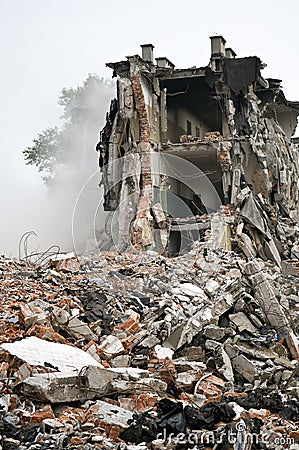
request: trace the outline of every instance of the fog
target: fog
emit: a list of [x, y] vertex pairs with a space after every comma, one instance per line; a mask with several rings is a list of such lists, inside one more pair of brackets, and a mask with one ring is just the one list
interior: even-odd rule
[[[101, 208], [103, 191], [99, 186], [101, 176], [98, 167], [98, 155], [95, 149], [100, 130], [104, 124], [106, 112], [109, 108], [110, 99], [114, 96], [114, 85], [105, 83], [100, 90], [88, 94], [98, 102], [92, 106], [92, 112], [84, 111], [84, 115], [71, 124], [63, 150], [66, 156], [66, 161], [58, 167], [53, 183], [50, 188], [46, 187], [35, 167], [26, 166], [22, 158], [22, 153], [12, 161], [8, 159], [2, 167], [2, 177], [6, 179], [6, 188], [2, 195], [1, 203], [2, 219], [0, 241], [1, 253], [10, 256], [28, 256], [32, 253], [42, 253], [48, 248], [54, 245], [59, 247], [60, 251], [75, 251], [80, 253], [87, 249], [95, 248], [97, 243], [95, 233], [100, 231], [104, 226], [105, 215]], [[20, 239], [23, 233], [30, 231], [34, 232], [28, 239], [28, 249], [23, 245], [19, 248]], [[61, 128], [63, 124], [60, 119], [56, 124]]]

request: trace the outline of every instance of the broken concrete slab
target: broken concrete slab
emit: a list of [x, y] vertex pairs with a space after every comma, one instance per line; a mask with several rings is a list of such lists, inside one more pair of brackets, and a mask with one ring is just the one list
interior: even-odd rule
[[256, 260], [248, 262], [244, 267], [244, 273], [246, 273], [251, 281], [255, 296], [258, 301], [266, 319], [277, 331], [282, 336], [287, 335], [289, 330], [289, 324], [284, 312], [276, 297], [275, 291], [270, 282], [263, 274], [264, 265]]
[[282, 365], [284, 367], [289, 368], [293, 368], [291, 361], [284, 355], [280, 355], [275, 351], [275, 347], [271, 347], [265, 348], [266, 347], [257, 346], [248, 342], [237, 341], [234, 345], [234, 349], [239, 353], [241, 353], [245, 355], [252, 360], [252, 359], [256, 359], [268, 362], [272, 360], [278, 365]]
[[[22, 383], [22, 392], [26, 397], [34, 399], [41, 402], [60, 403], [83, 401], [94, 398], [97, 394], [95, 392], [81, 385], [81, 378], [77, 375], [69, 373], [69, 374], [57, 372], [53, 373], [41, 374], [26, 378]], [[20, 385], [16, 387], [20, 390]]]
[[177, 294], [186, 295], [190, 297], [194, 297], [197, 296], [201, 297], [205, 300], [207, 298], [205, 293], [203, 289], [200, 287], [194, 284], [190, 283], [181, 283], [180, 285], [176, 287], [171, 289], [172, 294]]
[[[138, 392], [158, 390], [165, 391], [168, 385], [162, 381], [152, 378], [148, 378], [151, 373], [144, 370], [133, 368], [127, 368], [111, 369], [94, 366], [82, 367], [79, 374], [60, 372], [34, 375], [25, 379], [21, 384], [23, 394], [29, 397], [43, 402], [60, 403], [83, 401], [94, 398], [98, 396], [108, 395], [112, 392], [117, 392], [120, 394], [126, 392]], [[17, 389], [20, 390], [20, 385], [17, 385]]]
[[224, 338], [225, 334], [225, 332], [224, 328], [218, 327], [220, 326], [209, 324], [211, 325], [206, 326], [204, 329], [203, 333], [206, 338], [214, 340], [219, 341]]
[[140, 394], [144, 392], [155, 392], [161, 395], [165, 395], [167, 388], [167, 383], [159, 379], [151, 377], [152, 378], [141, 378], [137, 381], [129, 381], [118, 379], [111, 381], [111, 390], [120, 394], [132, 394], [130, 393]]
[[111, 367], [114, 368], [129, 367], [130, 365], [131, 357], [128, 355], [120, 355], [113, 358], [110, 363]]
[[125, 429], [129, 427], [128, 422], [130, 420], [134, 417], [132, 412], [118, 406], [99, 400], [98, 399], [95, 403], [91, 403], [89, 408], [89, 412], [92, 412], [93, 416], [99, 418], [103, 424], [113, 425]]
[[202, 330], [203, 326], [209, 323], [213, 317], [212, 308], [203, 308], [203, 309], [181, 325], [163, 342], [163, 346], [171, 349], [172, 350], [177, 350], [186, 343], [191, 343], [192, 339], [198, 332]]
[[109, 335], [105, 337], [105, 338], [98, 346], [98, 348], [103, 357], [109, 359], [112, 357], [119, 355], [125, 351], [124, 347], [120, 339], [117, 337], [113, 335]]
[[222, 366], [217, 368], [218, 372], [229, 382], [233, 385], [234, 381], [234, 376], [232, 364], [230, 359], [228, 355], [224, 349], [222, 349], [221, 351], [222, 361], [223, 359], [223, 364]]
[[1, 345], [1, 348], [9, 352], [9, 354], [15, 356], [21, 360], [26, 362], [32, 366], [41, 366], [46, 368], [49, 367], [55, 370], [69, 373], [74, 372], [78, 374], [83, 367], [90, 366], [104, 367], [102, 365], [86, 352], [78, 348], [69, 345], [51, 342], [33, 336], [11, 343], [6, 343]]
[[245, 379], [251, 383], [253, 383], [258, 373], [256, 368], [254, 364], [247, 358], [243, 355], [239, 355], [232, 359], [232, 366], [234, 370], [235, 370], [242, 375]]
[[257, 331], [257, 330], [251, 322], [243, 312], [237, 312], [239, 313], [231, 314], [229, 315], [229, 319], [236, 325], [240, 332], [244, 331], [245, 330], [253, 334], [254, 335], [256, 335]]

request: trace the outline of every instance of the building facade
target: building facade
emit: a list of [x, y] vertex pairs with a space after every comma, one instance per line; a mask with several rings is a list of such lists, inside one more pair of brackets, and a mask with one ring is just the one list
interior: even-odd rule
[[298, 145], [292, 137], [296, 129], [299, 112], [299, 102], [287, 101], [281, 87], [281, 80], [263, 78], [261, 74], [264, 65], [257, 56], [239, 58], [231, 48], [227, 48], [225, 39], [219, 35], [211, 38], [211, 57], [208, 66], [179, 69], [166, 57], [154, 58], [154, 45], [142, 45], [142, 55], [129, 56], [123, 61], [108, 64], [117, 80], [117, 97], [113, 100], [97, 147], [104, 191], [104, 209], [111, 212], [111, 232], [114, 242], [120, 250], [153, 250], [174, 255], [189, 247], [191, 242], [209, 234], [211, 248], [231, 249], [236, 241], [243, 246], [248, 254], [270, 255], [275, 261], [279, 261], [282, 250], [279, 234], [280, 217], [295, 225], [298, 218], [298, 190], [299, 170]]

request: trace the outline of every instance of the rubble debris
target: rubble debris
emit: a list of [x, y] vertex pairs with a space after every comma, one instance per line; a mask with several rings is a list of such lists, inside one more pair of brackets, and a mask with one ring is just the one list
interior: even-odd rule
[[271, 285], [271, 282], [266, 279], [263, 273], [264, 265], [256, 260], [250, 261], [244, 266], [244, 269], [248, 275], [251, 282], [254, 288], [257, 300], [260, 302], [261, 308], [264, 314], [268, 321], [282, 336], [288, 333], [288, 321], [281, 306], [278, 301], [276, 297], [275, 291]]
[[[270, 433], [271, 427], [287, 427], [281, 435], [286, 439], [296, 435], [299, 410], [298, 369], [298, 315], [295, 307], [299, 302], [293, 275], [285, 275], [273, 261], [263, 262], [259, 259], [249, 261], [245, 255], [220, 249], [215, 252], [209, 251], [208, 262], [205, 256], [205, 243], [197, 242], [189, 252], [174, 259], [156, 254], [132, 255], [105, 252], [83, 256], [80, 260], [81, 272], [61, 272], [63, 285], [46, 266], [24, 265], [20, 261], [0, 260], [1, 275], [5, 294], [1, 300], [1, 316], [5, 331], [1, 338], [2, 361], [0, 367], [0, 424], [3, 446], [18, 445], [23, 450], [46, 439], [52, 445], [74, 445], [93, 446], [98, 443], [113, 449], [121, 440], [128, 447], [146, 442], [154, 447], [162, 436], [163, 443], [169, 435], [196, 431], [204, 440], [207, 432], [227, 442], [228, 433], [235, 433], [237, 421], [244, 420], [249, 435], [259, 419], [260, 435]], [[40, 307], [45, 317], [45, 324], [25, 321], [19, 313], [21, 307], [28, 312]], [[99, 311], [92, 316], [88, 301], [98, 299], [105, 316]], [[73, 317], [78, 318], [78, 329], [74, 335], [69, 328]], [[58, 323], [57, 317], [63, 311], [67, 311], [69, 320]], [[276, 316], [263, 313], [266, 306], [275, 308]], [[255, 284], [256, 266], [264, 276]], [[209, 271], [206, 267], [213, 267], [216, 260], [217, 270]], [[232, 270], [239, 270], [237, 277], [231, 276]], [[283, 312], [283, 319], [277, 316], [278, 310]], [[93, 335], [86, 334], [85, 324]], [[287, 334], [281, 334], [285, 326]]]
[[71, 253], [62, 254], [64, 253], [58, 253], [57, 255], [53, 256], [49, 259], [49, 263], [50, 267], [51, 267], [57, 271], [76, 272], [80, 271], [80, 262], [74, 252], [69, 252]]
[[71, 316], [71, 314], [64, 310], [55, 306], [52, 311], [53, 319], [52, 323], [54, 329], [66, 331], [68, 334], [76, 339], [97, 340], [97, 336], [90, 329], [87, 324], [85, 324], [81, 321], [75, 316]]
[[59, 403], [64, 403], [78, 401], [84, 401], [94, 397], [94, 393], [93, 392], [81, 387], [81, 378], [75, 374], [55, 372], [55, 373], [40, 374], [25, 378], [18, 389], [20, 389], [22, 394], [29, 398], [42, 402]]

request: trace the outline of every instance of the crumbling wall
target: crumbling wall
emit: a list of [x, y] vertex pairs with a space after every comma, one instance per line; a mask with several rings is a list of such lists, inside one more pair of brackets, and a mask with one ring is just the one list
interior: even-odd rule
[[[167, 87], [173, 76], [174, 83], [185, 78], [188, 87], [189, 80], [198, 77], [195, 83], [204, 98], [209, 98], [213, 104], [207, 116], [211, 118], [219, 110], [222, 116], [222, 136], [219, 130], [204, 132], [199, 123], [193, 121], [192, 135], [179, 136], [183, 150], [180, 156], [188, 160], [197, 159], [199, 170], [204, 142], [217, 150], [217, 167], [211, 160], [211, 166], [204, 169], [208, 177], [213, 173], [217, 175], [217, 180], [210, 179], [219, 193], [224, 205], [228, 206], [238, 225], [243, 221], [243, 229], [231, 224], [230, 239], [242, 247], [247, 255], [256, 254], [265, 258], [270, 258], [279, 265], [281, 260], [280, 253], [289, 258], [289, 252], [283, 243], [285, 239], [281, 226], [282, 219], [292, 226], [299, 218], [299, 203], [298, 190], [299, 170], [298, 147], [289, 141], [299, 111], [297, 102], [287, 102], [277, 80], [264, 80], [259, 73], [263, 65], [258, 57], [232, 59], [221, 56], [218, 61], [216, 72], [212, 54], [210, 66], [202, 69], [181, 69], [176, 72], [173, 67], [160, 69], [151, 62], [142, 60], [139, 56], [128, 57], [128, 62], [109, 64], [119, 77], [118, 103], [114, 103], [101, 136], [100, 164], [103, 169], [103, 183], [106, 191], [104, 209], [113, 210], [119, 208], [120, 234], [121, 249], [132, 244], [138, 250], [154, 248], [157, 242], [156, 229], [161, 229], [153, 214], [153, 195], [154, 185], [164, 190], [167, 180], [161, 177], [152, 174], [151, 153], [156, 151], [170, 153], [179, 144], [165, 140], [165, 136], [177, 136], [186, 124], [181, 123], [177, 112], [171, 107], [173, 95], [185, 94], [185, 91], [171, 92]], [[128, 164], [121, 165], [119, 179], [116, 183], [115, 170], [103, 168], [106, 163], [133, 153], [138, 154], [138, 169], [128, 184]], [[181, 95], [180, 102], [181, 111], [194, 111], [194, 102], [188, 106], [188, 95]], [[222, 188], [219, 183], [219, 167], [222, 172]], [[196, 136], [195, 124], [200, 130], [200, 136]], [[126, 214], [129, 196], [130, 214]], [[278, 118], [283, 118], [283, 129]], [[186, 204], [193, 200], [185, 197]], [[177, 122], [177, 129], [173, 126], [172, 121]], [[205, 107], [209, 108], [210, 103], [206, 102]]]
[[[261, 105], [261, 101], [251, 85], [247, 87], [247, 94], [242, 95], [242, 103], [240, 107], [243, 111], [244, 123], [242, 127], [234, 127], [232, 139], [223, 143], [219, 149], [218, 160], [223, 172], [223, 187], [224, 197], [231, 205], [232, 211], [240, 212], [240, 218], [244, 219], [245, 233], [249, 235], [256, 252], [265, 259], [270, 258], [279, 264], [282, 247], [278, 243], [281, 239], [281, 220], [288, 220], [289, 224], [297, 222], [299, 211], [298, 191], [299, 163], [297, 148], [288, 141], [287, 137], [275, 119], [266, 117], [266, 108]], [[235, 121], [230, 117], [230, 123], [234, 126]], [[226, 112], [231, 108], [226, 104]], [[237, 112], [236, 103], [234, 108]]]

